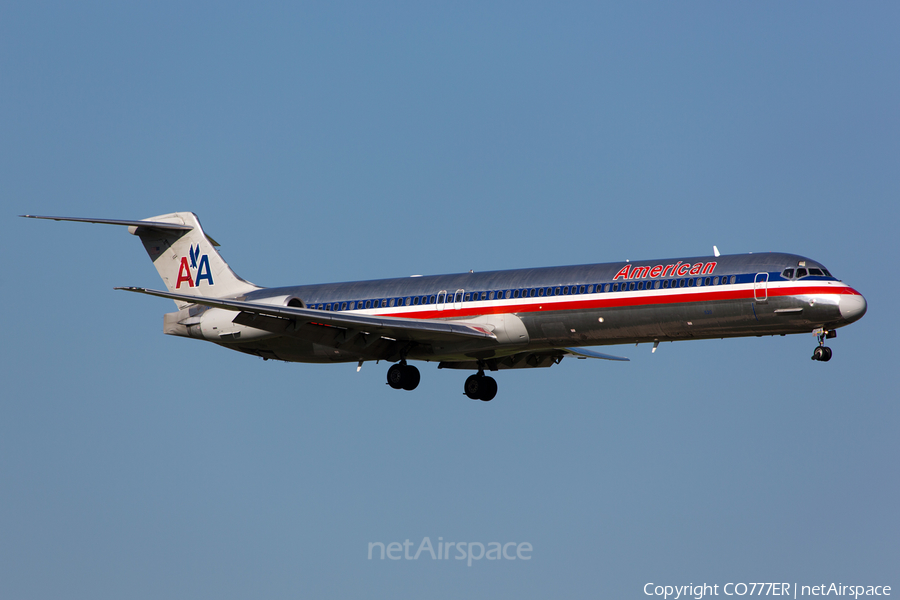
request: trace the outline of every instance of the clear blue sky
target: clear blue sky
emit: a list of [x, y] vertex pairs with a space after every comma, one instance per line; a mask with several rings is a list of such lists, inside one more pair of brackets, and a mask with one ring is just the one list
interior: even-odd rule
[[[643, 585], [775, 581], [900, 586], [898, 348], [895, 332], [900, 182], [900, 11], [896, 3], [523, 3], [282, 3], [50, 3], [7, 3], [0, 7], [0, 245], [4, 263], [0, 419], [0, 598], [17, 598], [644, 598]], [[832, 340], [833, 361], [812, 362], [813, 335], [665, 344], [652, 356], [648, 345], [610, 348], [632, 363], [566, 360], [550, 369], [500, 373], [498, 399], [486, 404], [462, 396], [464, 374], [423, 365], [420, 389], [408, 394], [387, 388], [384, 364], [322, 366], [268, 362], [160, 331], [172, 302], [115, 291], [114, 285], [162, 285], [139, 243], [121, 228], [17, 219], [23, 213], [138, 219], [179, 210], [195, 211], [236, 272], [261, 286], [676, 256], [775, 250], [810, 255], [867, 296], [869, 313]], [[368, 561], [367, 543], [419, 540], [530, 542], [531, 561]]]

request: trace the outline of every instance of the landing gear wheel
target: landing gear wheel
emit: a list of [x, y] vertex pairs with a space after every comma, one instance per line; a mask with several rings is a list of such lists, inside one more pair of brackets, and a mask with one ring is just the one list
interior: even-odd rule
[[465, 395], [471, 399], [476, 400], [480, 398], [480, 392], [484, 376], [475, 374], [477, 375], [472, 375], [466, 379], [464, 386]]
[[485, 376], [483, 379], [483, 389], [481, 395], [479, 399], [486, 402], [492, 400], [496, 395], [498, 388], [496, 381], [493, 378]]
[[403, 370], [403, 378], [402, 387], [404, 390], [411, 391], [417, 387], [420, 381], [420, 371], [414, 366], [410, 365], [402, 366]]
[[387, 383], [394, 389], [402, 389], [410, 391], [415, 389], [418, 385], [420, 381], [420, 375], [419, 371], [416, 367], [402, 363], [391, 365], [387, 373]]
[[485, 376], [480, 373], [468, 377], [465, 383], [464, 388], [465, 395], [471, 399], [475, 400], [490, 401], [496, 396], [497, 390], [497, 383], [493, 378]]
[[830, 360], [832, 356], [832, 351], [829, 347], [823, 346], [819, 346], [815, 348], [812, 359], [817, 361], [826, 362]]
[[387, 383], [394, 389], [403, 389], [404, 375], [404, 365], [394, 364], [389, 369], [387, 373]]

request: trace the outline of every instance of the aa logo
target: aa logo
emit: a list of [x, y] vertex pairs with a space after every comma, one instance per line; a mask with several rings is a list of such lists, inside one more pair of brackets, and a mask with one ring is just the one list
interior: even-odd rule
[[209, 285], [213, 285], [213, 279], [211, 273], [207, 254], [200, 255], [200, 247], [199, 244], [195, 247], [192, 245], [189, 252], [190, 258], [190, 265], [188, 262], [188, 257], [182, 257], [175, 289], [180, 289], [181, 285], [186, 282], [189, 287], [199, 286], [201, 280], [207, 280]]

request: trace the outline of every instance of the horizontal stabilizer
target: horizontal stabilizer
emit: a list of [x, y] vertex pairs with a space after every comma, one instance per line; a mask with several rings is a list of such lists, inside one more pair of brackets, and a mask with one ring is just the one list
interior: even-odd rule
[[99, 219], [70, 217], [40, 216], [33, 215], [20, 215], [21, 217], [59, 221], [66, 221], [107, 224], [134, 227], [138, 227], [161, 230], [188, 231], [194, 228], [189, 225], [154, 221], [132, 220]]

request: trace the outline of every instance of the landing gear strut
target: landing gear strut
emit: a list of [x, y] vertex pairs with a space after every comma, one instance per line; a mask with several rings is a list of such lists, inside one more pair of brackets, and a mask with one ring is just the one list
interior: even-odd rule
[[420, 374], [418, 369], [414, 366], [406, 364], [406, 360], [402, 360], [397, 364], [392, 365], [387, 372], [387, 383], [394, 389], [414, 390], [418, 385], [420, 381]]
[[467, 378], [464, 388], [465, 395], [471, 399], [486, 401], [490, 401], [496, 396], [497, 390], [497, 383], [493, 378], [484, 375], [483, 371], [480, 369], [478, 373]]
[[828, 347], [824, 345], [825, 339], [828, 339], [836, 337], [836, 332], [834, 331], [823, 330], [816, 331], [819, 345], [815, 349], [811, 358], [817, 361], [826, 362], [830, 360], [832, 356], [832, 350]]

